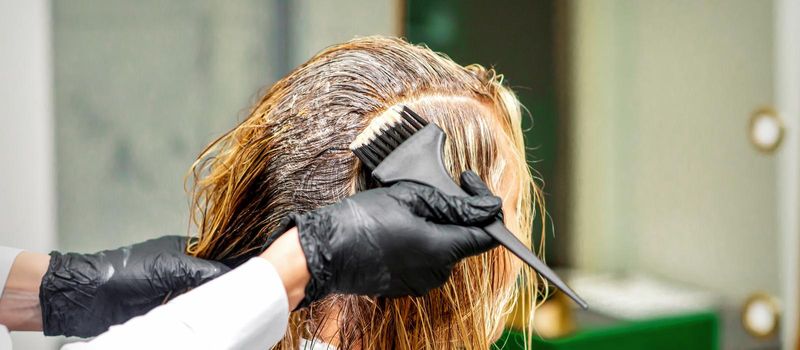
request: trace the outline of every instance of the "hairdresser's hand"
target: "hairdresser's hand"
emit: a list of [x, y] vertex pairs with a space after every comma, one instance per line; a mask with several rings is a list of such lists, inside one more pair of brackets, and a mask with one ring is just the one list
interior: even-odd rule
[[98, 335], [110, 327], [142, 314], [163, 303], [168, 298], [215, 278], [228, 271], [227, 267], [220, 263], [204, 260], [186, 255], [186, 237], [166, 236], [130, 246], [99, 252], [95, 254], [85, 254], [52, 252], [48, 269], [42, 280], [39, 297], [42, 311], [44, 335], [60, 335], [86, 337]]
[[455, 263], [464, 258], [484, 252], [496, 246], [496, 242], [478, 226], [494, 219], [500, 212], [502, 203], [498, 197], [493, 196], [475, 173], [466, 172], [461, 175], [463, 189], [473, 195], [468, 197], [455, 197], [447, 195], [431, 187], [414, 183], [402, 182], [386, 188], [379, 188], [359, 193], [338, 203], [304, 214], [291, 214], [283, 223], [280, 233], [293, 226], [298, 228], [300, 241], [311, 276], [301, 307], [330, 293], [341, 293], [386, 296], [422, 295], [446, 282]]

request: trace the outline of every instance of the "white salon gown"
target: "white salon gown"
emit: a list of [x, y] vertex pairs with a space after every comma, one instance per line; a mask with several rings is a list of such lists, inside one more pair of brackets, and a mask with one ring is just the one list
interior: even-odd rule
[[[185, 349], [189, 350], [210, 349], [265, 350], [277, 343], [284, 336], [288, 323], [288, 302], [282, 282], [273, 266], [263, 258], [254, 258], [226, 274], [174, 299], [168, 303], [152, 310], [146, 314], [132, 319], [123, 324], [111, 327], [108, 331], [89, 341], [64, 345], [61, 350], [132, 349]], [[19, 251], [0, 249], [0, 278], [4, 278], [11, 266], [2, 266], [4, 261], [13, 259], [3, 259], [2, 254], [15, 254]], [[0, 286], [6, 286], [4, 280]]]

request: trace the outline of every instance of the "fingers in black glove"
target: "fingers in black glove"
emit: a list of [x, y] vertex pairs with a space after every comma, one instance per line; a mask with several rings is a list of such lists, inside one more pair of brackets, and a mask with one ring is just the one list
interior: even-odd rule
[[[189, 237], [183, 236], [168, 236], [144, 242], [155, 242], [150, 251], [158, 253], [152, 259], [150, 269], [153, 275], [153, 279], [159, 280], [165, 288], [173, 292], [171, 296], [178, 294], [199, 286], [230, 271], [230, 267], [220, 262], [202, 259], [186, 255], [185, 251]], [[164, 240], [165, 246], [158, 246], [159, 240]]]
[[[471, 170], [467, 170], [460, 175], [461, 183], [461, 187], [464, 191], [473, 196], [494, 196], [492, 192], [479, 176], [475, 172]], [[497, 219], [503, 220], [503, 215], [502, 208], [501, 206], [501, 211], [497, 215]]]
[[404, 182], [359, 193], [336, 204], [303, 214], [290, 214], [281, 229], [273, 235], [277, 236], [295, 225], [298, 229], [300, 241], [312, 279], [306, 289], [306, 298], [300, 303], [301, 307], [330, 293], [343, 293], [388, 296], [421, 295], [447, 281], [455, 263], [466, 257], [486, 251], [497, 245], [495, 241], [479, 227], [494, 220], [501, 211], [502, 201], [493, 195], [474, 173], [461, 175], [470, 196], [460, 197], [447, 195], [432, 187], [420, 184]]
[[492, 192], [480, 177], [475, 172], [471, 170], [463, 171], [460, 177], [461, 183], [461, 187], [464, 191], [473, 196], [494, 196]]
[[454, 264], [465, 258], [483, 253], [496, 247], [500, 244], [480, 227], [466, 226], [445, 225], [439, 228], [442, 239], [451, 241], [453, 252], [451, 255], [451, 263]]
[[439, 191], [432, 187], [415, 183], [403, 183], [414, 190], [400, 192], [394, 195], [396, 199], [403, 202], [419, 216], [424, 217], [439, 223], [462, 225], [474, 225], [487, 222], [495, 217], [502, 206], [502, 202], [500, 198], [492, 195], [490, 191], [488, 195], [480, 194], [466, 197], [452, 196]]
[[60, 335], [86, 337], [95, 336], [105, 331], [112, 325], [122, 323], [133, 317], [143, 314], [162, 303], [167, 297], [198, 286], [227, 272], [229, 268], [222, 264], [185, 255], [186, 237], [167, 236], [120, 248], [91, 254], [85, 254], [52, 252], [49, 267], [42, 280], [39, 297], [42, 309], [43, 329], [45, 335]]

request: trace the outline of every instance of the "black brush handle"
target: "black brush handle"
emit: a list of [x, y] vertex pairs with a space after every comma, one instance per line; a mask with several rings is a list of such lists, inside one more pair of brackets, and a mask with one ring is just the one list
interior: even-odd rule
[[[449, 195], [468, 196], [466, 192], [457, 185], [449, 175], [443, 161], [443, 150], [446, 134], [436, 125], [431, 123], [416, 133], [391, 152], [372, 172], [372, 176], [386, 186], [399, 181], [412, 181], [432, 186]], [[505, 227], [500, 219], [484, 227], [484, 230], [501, 244], [535, 270], [543, 277], [557, 287], [584, 309], [588, 308], [588, 304], [569, 287], [523, 243]]]
[[515, 255], [535, 270], [542, 276], [554, 285], [572, 299], [580, 306], [584, 309], [588, 309], [588, 304], [569, 287], [543, 262], [526, 246], [514, 235], [505, 227], [502, 221], [498, 220], [483, 228], [484, 230]]

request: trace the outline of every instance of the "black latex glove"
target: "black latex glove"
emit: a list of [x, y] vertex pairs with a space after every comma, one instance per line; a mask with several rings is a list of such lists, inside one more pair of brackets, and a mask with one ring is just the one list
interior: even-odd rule
[[275, 237], [294, 226], [298, 228], [300, 243], [306, 257], [311, 279], [305, 290], [306, 296], [299, 308], [330, 293], [357, 294], [393, 297], [409, 295], [421, 296], [446, 282], [455, 263], [466, 257], [484, 252], [496, 246], [496, 241], [481, 229], [476, 227], [495, 219], [501, 210], [502, 203], [500, 198], [493, 196], [486, 186], [476, 174], [470, 171], [461, 175], [462, 188], [473, 196], [457, 197], [446, 195], [432, 187], [404, 181], [389, 187], [375, 189], [355, 194], [339, 203], [302, 214], [290, 214], [283, 222]]
[[43, 278], [39, 295], [42, 313], [44, 335], [60, 335], [86, 337], [95, 336], [105, 331], [112, 325], [119, 324], [144, 313], [161, 304], [167, 299], [221, 275], [229, 270], [225, 265], [185, 255], [187, 237], [167, 236], [112, 250], [103, 251], [93, 254], [85, 254], [52, 252], [48, 269]]

